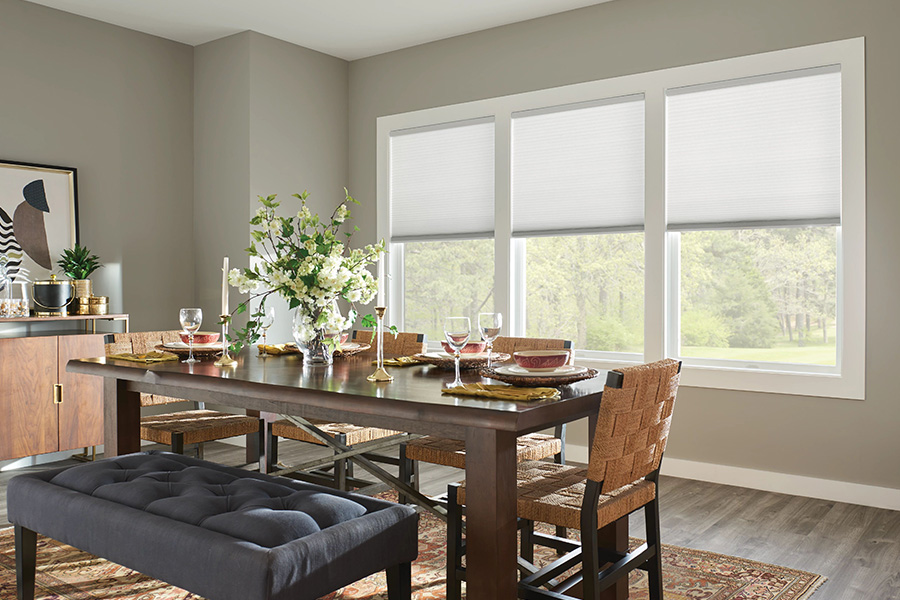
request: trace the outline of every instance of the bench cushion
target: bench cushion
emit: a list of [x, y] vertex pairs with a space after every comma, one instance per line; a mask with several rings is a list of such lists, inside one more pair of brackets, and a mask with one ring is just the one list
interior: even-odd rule
[[171, 453], [147, 452], [13, 478], [8, 487], [9, 521], [214, 600], [270, 600], [315, 598], [385, 568], [414, 559], [417, 553], [417, 514], [409, 507], [318, 486], [227, 467]]

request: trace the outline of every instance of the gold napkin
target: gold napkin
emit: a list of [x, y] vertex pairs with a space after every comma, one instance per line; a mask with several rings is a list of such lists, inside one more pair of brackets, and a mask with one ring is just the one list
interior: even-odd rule
[[[402, 356], [395, 358], [388, 358], [384, 359], [384, 366], [395, 366], [400, 367], [411, 366], [424, 363], [412, 356]], [[371, 364], [375, 365], [377, 364], [377, 360], [373, 360]]]
[[265, 347], [265, 353], [273, 355], [293, 354], [298, 352], [296, 345], [292, 344], [265, 345], [259, 344], [258, 349], [261, 355]]
[[107, 358], [142, 363], [150, 363], [172, 361], [180, 360], [178, 356], [172, 353], [155, 351], [141, 354], [128, 353], [114, 354], [108, 356]]
[[442, 393], [449, 394], [481, 397], [515, 401], [529, 401], [560, 398], [560, 393], [558, 389], [542, 387], [527, 388], [504, 385], [473, 383], [454, 387], [442, 389]]

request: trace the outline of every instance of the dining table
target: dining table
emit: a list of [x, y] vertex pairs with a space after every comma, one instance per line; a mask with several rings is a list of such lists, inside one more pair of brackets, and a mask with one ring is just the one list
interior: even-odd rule
[[[104, 454], [108, 457], [140, 451], [140, 393], [148, 393], [253, 411], [362, 425], [465, 441], [467, 494], [466, 518], [467, 554], [466, 589], [469, 600], [512, 600], [517, 594], [516, 437], [587, 417], [592, 434], [607, 373], [601, 371], [597, 377], [561, 386], [559, 399], [522, 402], [442, 394], [442, 387], [453, 380], [453, 372], [431, 365], [387, 367], [393, 382], [371, 382], [366, 378], [375, 371], [370, 354], [344, 357], [327, 366], [305, 365], [298, 354], [263, 358], [245, 348], [234, 366], [218, 367], [211, 360], [190, 364], [178, 361], [143, 364], [100, 357], [70, 360], [66, 371], [104, 378]], [[598, 532], [602, 542], [620, 551], [628, 548], [627, 516]], [[627, 599], [627, 579], [605, 591], [603, 598]], [[463, 382], [499, 383], [482, 377], [477, 370], [462, 371]]]

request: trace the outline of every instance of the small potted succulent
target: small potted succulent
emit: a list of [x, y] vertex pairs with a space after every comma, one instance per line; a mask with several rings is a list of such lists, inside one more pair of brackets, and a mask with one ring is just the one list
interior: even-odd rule
[[102, 267], [98, 256], [91, 254], [89, 249], [76, 243], [73, 249], [64, 249], [57, 263], [61, 270], [74, 281], [76, 303], [78, 298], [90, 298], [92, 294], [92, 285], [89, 277], [93, 272]]

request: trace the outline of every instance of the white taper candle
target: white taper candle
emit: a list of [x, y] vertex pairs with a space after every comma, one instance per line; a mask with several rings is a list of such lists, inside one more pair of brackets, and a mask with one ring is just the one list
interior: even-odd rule
[[222, 298], [222, 307], [220, 315], [225, 315], [229, 314], [229, 297], [228, 282], [229, 262], [229, 258], [225, 255], [223, 262]]

